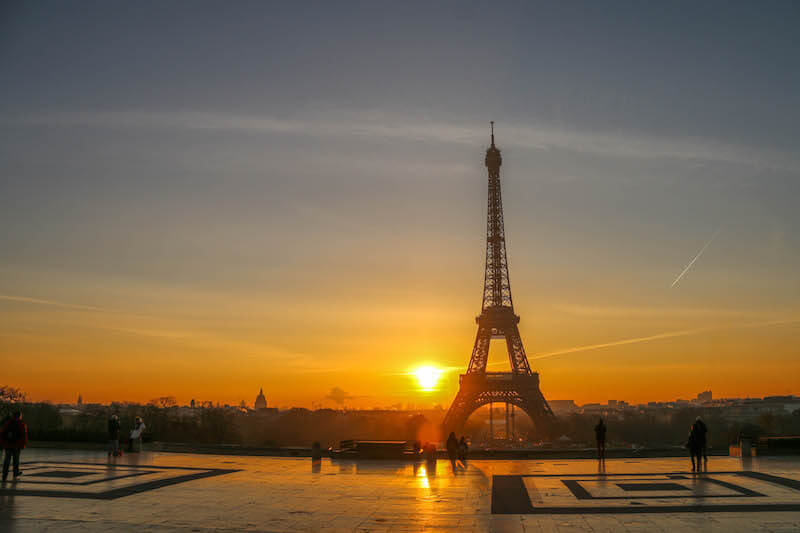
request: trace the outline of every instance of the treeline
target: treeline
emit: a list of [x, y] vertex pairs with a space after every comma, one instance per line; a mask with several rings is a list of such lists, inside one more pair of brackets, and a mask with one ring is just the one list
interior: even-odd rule
[[30, 440], [84, 442], [105, 442], [108, 438], [108, 422], [111, 414], [117, 414], [120, 420], [123, 441], [133, 427], [135, 418], [140, 415], [144, 420], [146, 427], [145, 440], [210, 444], [225, 443], [236, 443], [240, 440], [234, 419], [230, 410], [221, 408], [197, 408], [195, 417], [178, 416], [177, 408], [152, 405], [135, 405], [89, 406], [83, 407], [77, 415], [62, 416], [56, 406], [45, 403], [28, 403], [21, 406], [27, 426]]
[[[104, 442], [107, 438], [108, 419], [113, 414], [119, 415], [124, 437], [132, 427], [136, 416], [142, 416], [147, 427], [145, 440], [206, 445], [226, 444], [250, 447], [309, 446], [317, 440], [323, 447], [334, 446], [346, 439], [442, 441], [439, 429], [443, 412], [429, 410], [423, 414], [398, 411], [339, 411], [327, 409], [313, 411], [299, 408], [268, 414], [249, 413], [236, 409], [204, 406], [192, 410], [156, 402], [148, 405], [116, 404], [108, 406], [92, 405], [82, 407], [79, 413], [62, 416], [58, 407], [47, 403], [0, 403], [0, 416], [20, 407], [28, 424], [30, 440], [43, 441]], [[714, 447], [724, 447], [736, 441], [741, 432], [751, 437], [771, 435], [800, 435], [800, 410], [791, 413], [765, 413], [753, 423], [744, 423], [728, 420], [720, 412], [688, 408], [667, 413], [659, 411], [640, 413], [633, 412], [606, 418], [608, 446], [641, 446], [652, 448], [682, 445], [685, 441], [691, 424], [698, 415], [702, 416], [709, 429], [709, 444]], [[596, 416], [575, 414], [559, 418], [558, 435], [566, 435], [568, 439], [555, 440], [557, 446], [593, 446]], [[475, 447], [488, 438], [487, 423], [477, 414], [469, 419], [464, 431]], [[527, 441], [540, 442], [542, 438], [526, 417], [517, 415], [517, 434]]]
[[423, 415], [401, 412], [339, 411], [328, 409], [312, 411], [300, 408], [265, 414], [243, 412], [237, 409], [214, 407], [200, 407], [190, 410], [173, 406], [123, 404], [106, 406], [98, 405], [83, 406], [78, 414], [62, 415], [58, 407], [47, 403], [16, 403], [0, 406], [0, 412], [4, 415], [15, 409], [21, 409], [28, 427], [29, 439], [37, 441], [103, 442], [108, 439], [108, 420], [113, 413], [119, 415], [123, 439], [133, 427], [135, 417], [141, 416], [146, 424], [145, 441], [197, 444], [224, 444], [250, 447], [309, 446], [317, 440], [323, 447], [336, 446], [341, 440], [352, 439], [403, 440], [438, 440], [437, 426], [440, 420], [431, 421]]
[[[634, 445], [652, 448], [683, 445], [687, 440], [690, 426], [697, 416], [701, 417], [708, 427], [708, 442], [710, 446], [726, 448], [730, 444], [736, 443], [740, 434], [752, 438], [779, 435], [800, 435], [800, 409], [790, 413], [771, 412], [762, 414], [752, 422], [735, 421], [725, 417], [724, 412], [717, 410], [694, 408], [686, 408], [669, 412], [656, 410], [649, 412], [628, 412], [604, 419], [608, 428], [607, 439], [609, 446], [627, 446]], [[598, 420], [597, 416], [575, 414], [560, 417], [561, 432], [569, 437], [573, 442], [593, 446], [595, 437], [593, 429]]]

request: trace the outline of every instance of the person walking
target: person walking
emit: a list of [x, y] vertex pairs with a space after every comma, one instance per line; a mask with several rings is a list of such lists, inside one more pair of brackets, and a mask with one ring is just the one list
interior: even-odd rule
[[605, 461], [605, 445], [606, 433], [607, 429], [604, 423], [602, 418], [599, 418], [598, 424], [596, 425], [594, 429], [596, 436], [596, 441], [598, 457], [599, 461]]
[[456, 462], [458, 451], [458, 441], [456, 437], [454, 432], [451, 432], [446, 442], [446, 447], [449, 459], [451, 462], [451, 464], [454, 471], [456, 467]]
[[121, 428], [118, 415], [114, 413], [110, 418], [108, 423], [109, 443], [109, 449], [108, 456], [117, 456], [121, 455], [121, 452], [119, 444], [119, 440]]
[[8, 476], [10, 466], [13, 459], [13, 477], [15, 481], [22, 473], [19, 467], [21, 450], [27, 445], [27, 426], [23, 420], [21, 411], [16, 411], [11, 418], [7, 419], [0, 430], [0, 443], [5, 453], [2, 470], [2, 481], [5, 482]]

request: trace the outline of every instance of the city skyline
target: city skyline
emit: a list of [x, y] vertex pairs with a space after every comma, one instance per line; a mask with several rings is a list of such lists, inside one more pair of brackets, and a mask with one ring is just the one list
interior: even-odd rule
[[[800, 372], [800, 214], [795, 206], [800, 195], [800, 72], [797, 68], [799, 10], [791, 4], [714, 3], [628, 6], [612, 12], [592, 4], [508, 7], [491, 13], [476, 4], [447, 4], [391, 6], [317, 6], [315, 21], [304, 16], [302, 6], [241, 4], [221, 12], [207, 3], [113, 5], [88, 2], [82, 10], [60, 5], [11, 4], [0, 19], [0, 281], [0, 353], [6, 385], [20, 388], [35, 400], [72, 401], [79, 390], [85, 401], [145, 401], [167, 395], [236, 404], [263, 385], [269, 404], [311, 406], [338, 388], [354, 406], [450, 403], [471, 352], [483, 277], [486, 213], [485, 153], [492, 119], [503, 155], [502, 182], [510, 272], [521, 336], [545, 397], [591, 403], [619, 397], [633, 403], [688, 398], [710, 388], [719, 398], [799, 394], [794, 377]], [[442, 371], [438, 386], [424, 388], [415, 372], [426, 365]], [[508, 358], [492, 349], [488, 368], [504, 371]]]
[[[45, 399], [25, 399], [37, 403], [47, 403], [60, 406], [73, 406], [80, 409], [89, 406], [109, 406], [152, 405], [164, 408], [213, 408], [246, 409], [251, 412], [266, 408], [274, 412], [297, 409], [371, 412], [380, 411], [438, 411], [442, 416], [447, 411], [447, 405], [409, 402], [365, 407], [358, 407], [350, 404], [351, 398], [334, 400], [331, 393], [320, 401], [312, 402], [310, 406], [302, 406], [283, 404], [276, 404], [266, 398], [261, 388], [254, 401], [244, 398], [234, 403], [215, 402], [201, 397], [194, 397], [184, 403], [171, 396], [153, 398], [146, 402], [136, 402], [120, 400], [114, 400], [107, 402], [84, 402], [80, 393], [76, 402], [55, 402]], [[656, 409], [671, 408], [680, 409], [689, 407], [705, 409], [746, 405], [761, 402], [783, 403], [789, 405], [800, 405], [800, 395], [773, 395], [761, 397], [715, 397], [711, 390], [701, 391], [689, 398], [676, 398], [660, 401], [630, 402], [623, 398], [612, 399], [582, 403], [569, 399], [556, 398], [548, 400], [554, 412], [559, 415], [582, 411], [589, 412], [601, 410]], [[492, 409], [503, 410], [505, 405], [501, 402], [497, 402]], [[485, 412], [489, 409], [484, 405], [480, 410]]]

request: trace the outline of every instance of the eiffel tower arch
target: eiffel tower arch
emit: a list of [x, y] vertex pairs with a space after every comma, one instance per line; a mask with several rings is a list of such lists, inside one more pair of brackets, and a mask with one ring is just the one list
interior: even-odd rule
[[[548, 435], [552, 435], [557, 425], [557, 420], [540, 390], [538, 373], [531, 370], [518, 328], [520, 318], [514, 312], [507, 261], [499, 170], [502, 163], [500, 151], [495, 145], [492, 122], [491, 146], [487, 149], [485, 161], [488, 171], [488, 201], [485, 276], [481, 313], [476, 319], [478, 329], [467, 373], [460, 375], [458, 392], [443, 421], [445, 435], [451, 431], [460, 431], [470, 414], [483, 405], [494, 403], [503, 403], [514, 406], [522, 410], [530, 417], [537, 429]], [[494, 338], [505, 338], [511, 372], [488, 372], [487, 367], [490, 342]]]

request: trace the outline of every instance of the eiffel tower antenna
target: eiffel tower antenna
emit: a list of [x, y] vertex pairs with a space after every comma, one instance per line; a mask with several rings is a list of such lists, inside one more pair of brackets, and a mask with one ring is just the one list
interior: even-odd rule
[[[556, 425], [556, 419], [539, 388], [539, 375], [531, 370], [518, 329], [519, 317], [514, 312], [506, 249], [500, 179], [501, 153], [494, 143], [494, 120], [491, 124], [491, 145], [486, 151], [485, 162], [488, 172], [488, 194], [485, 272], [481, 313], [476, 319], [478, 329], [467, 372], [459, 377], [459, 391], [442, 423], [446, 432], [460, 430], [471, 413], [481, 406], [497, 402], [518, 407], [527, 413], [541, 432], [551, 434]], [[507, 372], [486, 372], [490, 343], [493, 338], [505, 338], [511, 370]]]

